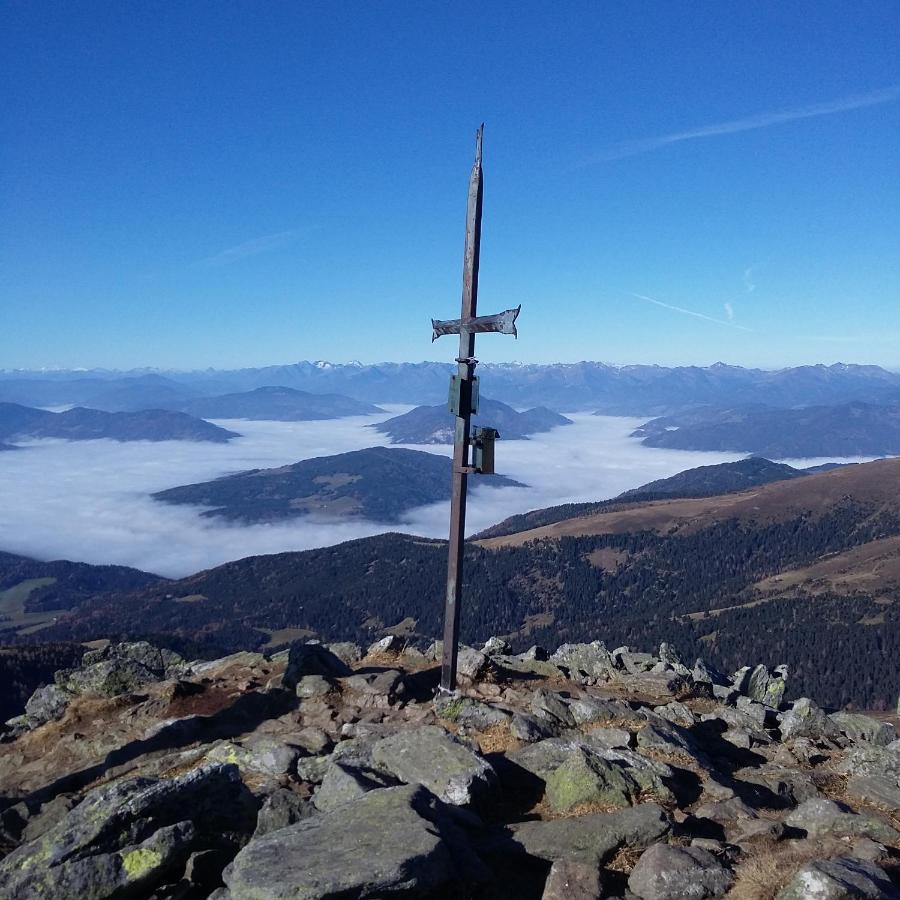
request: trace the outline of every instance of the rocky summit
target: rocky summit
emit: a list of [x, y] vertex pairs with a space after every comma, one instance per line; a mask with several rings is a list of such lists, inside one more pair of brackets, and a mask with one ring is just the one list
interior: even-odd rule
[[513, 655], [502, 638], [460, 650], [460, 691], [436, 696], [440, 644], [417, 650], [390, 636], [365, 651], [352, 644], [297, 644], [275, 655], [245, 652], [212, 661], [190, 661], [144, 642], [98, 646], [30, 698], [25, 713], [4, 725], [0, 737], [0, 897], [258, 900], [388, 897], [678, 900], [900, 897], [900, 743], [891, 722], [848, 712], [828, 713], [808, 697], [785, 703], [787, 668], [746, 667], [726, 677], [700, 660], [689, 662], [665, 643], [653, 654], [594, 641]]

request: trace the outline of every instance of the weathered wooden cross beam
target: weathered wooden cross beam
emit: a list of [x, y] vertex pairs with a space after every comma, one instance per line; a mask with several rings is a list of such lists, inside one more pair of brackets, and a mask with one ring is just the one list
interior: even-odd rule
[[477, 411], [477, 379], [473, 374], [478, 361], [474, 358], [475, 334], [493, 332], [517, 336], [515, 322], [521, 307], [486, 316], [476, 316], [480, 249], [483, 191], [482, 152], [483, 125], [477, 130], [475, 160], [469, 183], [464, 260], [461, 317], [455, 320], [432, 320], [432, 341], [444, 335], [459, 334], [458, 370], [451, 380], [450, 408], [456, 418], [455, 422], [448, 562], [440, 691], [451, 692], [455, 691], [459, 634], [460, 606], [464, 547], [467, 480], [468, 474], [493, 473], [493, 439], [499, 436], [493, 429], [483, 428], [474, 437], [476, 465], [469, 465], [469, 448], [473, 441], [470, 416]]

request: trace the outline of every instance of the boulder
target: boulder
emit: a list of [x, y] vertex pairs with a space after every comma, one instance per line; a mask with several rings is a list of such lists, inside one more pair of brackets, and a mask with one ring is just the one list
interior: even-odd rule
[[507, 655], [512, 654], [512, 646], [504, 639], [499, 637], [493, 636], [485, 642], [481, 652], [488, 656]]
[[388, 772], [401, 781], [409, 784], [416, 783], [424, 785], [446, 804], [467, 805], [484, 801], [492, 795], [497, 785], [497, 776], [490, 764], [477, 752], [438, 726], [422, 726], [400, 732], [378, 741], [372, 749], [372, 759], [378, 769]]
[[333, 642], [325, 645], [326, 649], [336, 656], [348, 666], [351, 666], [362, 659], [363, 655], [362, 648], [357, 644], [350, 642]]
[[545, 884], [541, 900], [598, 900], [604, 896], [604, 892], [600, 869], [597, 865], [571, 860], [557, 860], [552, 865]]
[[56, 684], [51, 684], [37, 689], [26, 703], [25, 710], [25, 717], [29, 727], [37, 727], [48, 722], [60, 719], [64, 714], [72, 695]]
[[510, 732], [513, 737], [525, 743], [534, 743], [555, 736], [557, 729], [549, 723], [532, 715], [520, 713], [515, 713], [510, 720]]
[[293, 771], [300, 754], [299, 749], [276, 739], [263, 735], [257, 735], [243, 745], [229, 741], [224, 741], [214, 746], [205, 756], [209, 761], [237, 765], [242, 773], [253, 773], [261, 775], [276, 776], [287, 774]]
[[870, 743], [879, 746], [887, 746], [897, 738], [896, 729], [890, 723], [882, 722], [865, 715], [844, 712], [832, 713], [829, 718], [837, 727], [840, 732], [856, 743]]
[[137, 663], [146, 669], [158, 680], [165, 680], [179, 677], [189, 671], [189, 666], [179, 654], [166, 648], [159, 648], [145, 641], [136, 642], [110, 643], [104, 648], [86, 652], [82, 659], [82, 666], [87, 667], [106, 660], [130, 660]]
[[70, 694], [94, 697], [110, 697], [135, 692], [147, 685], [160, 680], [156, 674], [133, 659], [112, 657], [81, 668], [56, 671], [54, 677], [57, 684], [63, 691]]
[[490, 875], [469, 847], [467, 838], [440, 801], [420, 784], [373, 790], [354, 802], [344, 804], [327, 815], [315, 816], [250, 841], [225, 870], [223, 877], [231, 897], [258, 900], [317, 900], [324, 897], [378, 897], [399, 894], [414, 896], [447, 896], [472, 890], [474, 885], [487, 879]]
[[611, 656], [602, 642], [596, 641], [589, 643], [563, 644], [550, 656], [550, 662], [563, 670], [570, 679], [583, 683], [594, 683], [599, 680], [604, 681], [615, 675], [616, 668]]
[[572, 860], [601, 866], [623, 847], [643, 849], [662, 839], [669, 833], [671, 826], [669, 817], [661, 807], [653, 803], [645, 803], [637, 806], [609, 813], [596, 813], [578, 817], [562, 818], [549, 821], [529, 821], [509, 826], [509, 836], [513, 844], [533, 856], [553, 862], [557, 860]]
[[871, 862], [852, 857], [839, 857], [834, 859], [814, 861], [801, 868], [790, 882], [777, 896], [777, 900], [849, 900], [853, 898], [899, 898], [900, 894], [882, 870]]
[[38, 838], [14, 850], [0, 862], [0, 896], [13, 898], [38, 897], [87, 897], [99, 899], [123, 896], [149, 896], [154, 886], [181, 870], [192, 851], [233, 845], [241, 834], [249, 834], [255, 824], [255, 805], [241, 782], [236, 766], [204, 766], [172, 779], [128, 778], [89, 791], [84, 800]]
[[869, 744], [862, 744], [852, 749], [838, 767], [840, 772], [851, 775], [871, 775], [888, 777], [897, 780], [900, 784], [900, 741], [894, 741], [885, 747]]
[[334, 682], [330, 679], [324, 676], [316, 674], [302, 675], [297, 679], [294, 689], [297, 697], [301, 699], [309, 699], [323, 697], [331, 693], [335, 688]]
[[823, 798], [815, 798], [803, 802], [785, 818], [785, 824], [803, 830], [810, 838], [818, 838], [825, 835], [848, 836], [862, 835], [878, 841], [890, 843], [900, 841], [900, 833], [885, 822], [875, 816], [863, 814], [856, 814], [843, 805]]
[[660, 662], [666, 667], [685, 677], [691, 676], [691, 671], [682, 661], [675, 650], [666, 642], [662, 642], [659, 647], [658, 656]]
[[537, 717], [557, 726], [570, 727], [575, 726], [575, 721], [565, 701], [556, 693], [543, 689], [538, 689], [533, 693], [530, 704], [531, 710]]
[[372, 699], [365, 705], [391, 706], [406, 696], [406, 686], [404, 676], [399, 670], [389, 669], [383, 671], [358, 673], [341, 680], [345, 689], [359, 692]]
[[810, 698], [799, 698], [790, 709], [779, 717], [781, 737], [784, 742], [801, 737], [806, 737], [816, 741], [837, 736], [838, 728], [830, 718]]
[[873, 776], [855, 776], [848, 779], [845, 790], [848, 795], [891, 810], [900, 810], [900, 783], [895, 779], [885, 776], [871, 775]]
[[579, 805], [600, 804], [613, 808], [631, 806], [636, 802], [641, 790], [640, 785], [630, 777], [626, 768], [608, 761], [580, 747], [570, 754], [565, 761], [547, 777], [545, 797], [556, 812], [567, 813]]
[[679, 847], [658, 842], [643, 853], [629, 876], [628, 883], [629, 889], [642, 900], [700, 900], [722, 896], [731, 884], [734, 875], [710, 853], [698, 847]]
[[505, 710], [495, 707], [483, 702], [464, 697], [439, 697], [435, 698], [433, 706], [435, 714], [440, 718], [448, 720], [472, 729], [481, 731], [504, 724], [510, 720], [512, 714]]
[[295, 690], [300, 679], [306, 676], [314, 675], [326, 678], [339, 678], [351, 675], [352, 671], [345, 661], [322, 645], [318, 644], [295, 644], [290, 647], [287, 666], [282, 677], [283, 686], [291, 690]]
[[577, 726], [601, 723], [639, 722], [642, 717], [622, 701], [602, 699], [590, 696], [586, 696], [569, 702], [568, 709]]
[[676, 701], [672, 701], [665, 705], [655, 707], [653, 712], [660, 717], [666, 720], [682, 727], [689, 728], [695, 724], [695, 717], [691, 710], [683, 703]]

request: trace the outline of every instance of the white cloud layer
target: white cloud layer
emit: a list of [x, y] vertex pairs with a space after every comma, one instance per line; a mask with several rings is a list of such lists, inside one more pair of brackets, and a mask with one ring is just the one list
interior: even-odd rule
[[[0, 549], [42, 559], [65, 558], [84, 562], [128, 565], [175, 578], [231, 560], [253, 555], [319, 547], [392, 529], [433, 537], [446, 536], [449, 503], [438, 503], [410, 511], [402, 525], [367, 522], [325, 524], [299, 520], [284, 524], [244, 526], [201, 517], [197, 508], [155, 502], [149, 493], [248, 469], [283, 465], [303, 459], [387, 443], [385, 436], [365, 425], [387, 418], [388, 414], [320, 422], [293, 423], [232, 421], [216, 422], [244, 435], [226, 445], [183, 442], [39, 441], [20, 451], [0, 454]], [[467, 520], [470, 535], [513, 514], [564, 503], [605, 499], [649, 481], [696, 466], [738, 459], [742, 454], [663, 450], [644, 447], [628, 434], [644, 420], [574, 414], [575, 424], [523, 441], [501, 441], [497, 449], [498, 470], [530, 487], [487, 489], [488, 476], [472, 478]], [[425, 446], [416, 448], [449, 456], [450, 447]], [[389, 416], [410, 408], [392, 406]]]

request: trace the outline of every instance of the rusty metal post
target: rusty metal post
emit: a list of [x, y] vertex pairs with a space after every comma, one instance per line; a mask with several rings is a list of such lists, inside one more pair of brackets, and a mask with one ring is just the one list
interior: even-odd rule
[[448, 562], [442, 654], [441, 690], [447, 692], [455, 691], [460, 617], [460, 604], [465, 536], [465, 521], [471, 418], [471, 390], [473, 373], [477, 362], [474, 358], [475, 331], [465, 326], [466, 321], [476, 316], [483, 193], [482, 150], [483, 125], [477, 130], [475, 160], [470, 179], [468, 196], [458, 357], [459, 407], [455, 422]]

